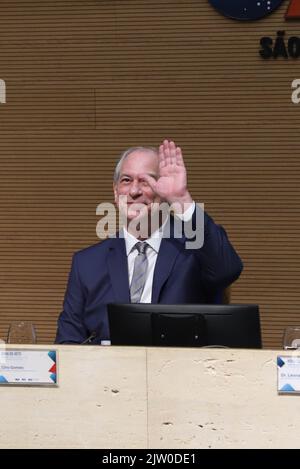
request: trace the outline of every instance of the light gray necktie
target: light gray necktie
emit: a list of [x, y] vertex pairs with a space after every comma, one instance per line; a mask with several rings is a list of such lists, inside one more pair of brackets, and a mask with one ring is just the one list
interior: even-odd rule
[[144, 287], [145, 286], [148, 263], [146, 252], [148, 245], [146, 242], [138, 242], [134, 247], [138, 250], [138, 254], [135, 259], [133, 275], [130, 287], [130, 295], [132, 303], [136, 303], [140, 302]]

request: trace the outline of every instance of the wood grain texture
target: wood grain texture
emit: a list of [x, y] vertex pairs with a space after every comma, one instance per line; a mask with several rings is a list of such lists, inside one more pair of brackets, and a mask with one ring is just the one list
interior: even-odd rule
[[269, 35], [275, 39], [277, 30], [286, 30], [286, 36], [297, 35], [299, 23], [284, 21], [285, 3], [274, 13], [261, 21], [245, 23], [233, 21], [221, 16], [204, 0], [42, 0], [12, 0], [0, 2], [0, 77], [6, 81], [8, 102], [0, 107], [0, 336], [5, 339], [10, 321], [23, 318], [30, 319], [36, 324], [39, 343], [52, 342], [73, 252], [96, 242], [96, 206], [103, 201], [112, 201], [112, 175], [115, 162], [122, 150], [133, 145], [158, 145], [164, 137], [174, 139], [183, 149], [189, 174], [189, 184], [195, 200], [202, 202], [216, 221], [224, 226], [245, 263], [244, 273], [231, 290], [231, 302], [259, 303], [261, 310], [264, 347], [279, 347], [284, 326], [300, 323], [300, 230], [299, 147], [300, 107], [291, 103], [291, 81], [299, 76], [299, 60], [262, 60], [258, 53], [260, 37]]

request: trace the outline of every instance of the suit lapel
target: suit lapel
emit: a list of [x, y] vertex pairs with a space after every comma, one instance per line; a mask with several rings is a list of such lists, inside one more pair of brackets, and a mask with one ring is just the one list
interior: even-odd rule
[[163, 238], [161, 244], [158, 255], [155, 267], [154, 274], [152, 290], [152, 303], [158, 303], [160, 293], [162, 287], [166, 281], [170, 274], [174, 265], [176, 259], [178, 255], [182, 249], [182, 245], [179, 241], [172, 238], [169, 239]]
[[[127, 254], [126, 253], [125, 241], [123, 237], [117, 237], [115, 238], [111, 238], [111, 244], [108, 255], [108, 268], [110, 277], [116, 303], [130, 303], [130, 294], [128, 274]], [[174, 222], [171, 218], [171, 224], [170, 237], [162, 239], [155, 267], [153, 280], [152, 293], [152, 303], [158, 303], [160, 293], [164, 284], [168, 278], [171, 272], [177, 257], [184, 247], [185, 237], [183, 236], [176, 239], [174, 237]]]
[[108, 268], [112, 286], [116, 303], [130, 303], [128, 272], [127, 258], [124, 238], [111, 238], [111, 245], [109, 249], [108, 258]]

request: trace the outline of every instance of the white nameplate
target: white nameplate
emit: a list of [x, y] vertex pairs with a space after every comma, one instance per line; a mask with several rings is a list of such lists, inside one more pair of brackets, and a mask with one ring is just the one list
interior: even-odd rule
[[278, 381], [278, 392], [281, 394], [291, 394], [300, 393], [300, 355], [296, 356], [278, 356], [277, 359]]
[[25, 349], [0, 348], [0, 385], [38, 385], [57, 386], [57, 350]]

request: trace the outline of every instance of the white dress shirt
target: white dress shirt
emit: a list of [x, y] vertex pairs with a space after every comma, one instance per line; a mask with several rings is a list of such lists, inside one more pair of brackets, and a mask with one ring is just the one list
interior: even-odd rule
[[[151, 303], [152, 295], [152, 289], [154, 272], [155, 266], [163, 235], [163, 229], [168, 220], [166, 220], [162, 227], [151, 235], [151, 237], [144, 241], [149, 245], [146, 252], [148, 263], [146, 279], [140, 302], [143, 303]], [[129, 286], [131, 283], [134, 267], [134, 261], [138, 254], [138, 250], [135, 247], [136, 243], [140, 241], [123, 228], [126, 247], [126, 251], [128, 264]], [[195, 202], [193, 202], [191, 206], [182, 214], [178, 214], [175, 216], [186, 222], [191, 219], [195, 209]]]

